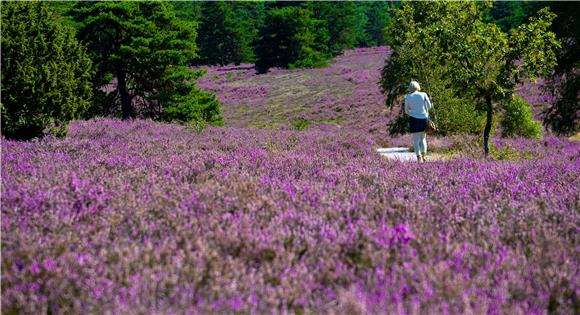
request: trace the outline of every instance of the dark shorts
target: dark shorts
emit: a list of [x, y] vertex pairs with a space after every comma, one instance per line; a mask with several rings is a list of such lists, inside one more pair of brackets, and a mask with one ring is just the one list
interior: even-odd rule
[[409, 116], [409, 122], [410, 132], [413, 133], [419, 132], [423, 132], [425, 131], [427, 126], [428, 120], [427, 118], [423, 119], [420, 119]]

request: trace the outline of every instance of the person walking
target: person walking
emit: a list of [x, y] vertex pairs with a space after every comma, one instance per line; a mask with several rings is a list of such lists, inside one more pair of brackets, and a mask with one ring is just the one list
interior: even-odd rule
[[405, 97], [404, 107], [406, 115], [409, 115], [409, 125], [412, 136], [414, 149], [418, 162], [425, 162], [425, 158], [427, 151], [426, 130], [429, 116], [429, 112], [433, 107], [433, 106], [427, 94], [419, 91], [421, 90], [419, 83], [415, 81], [411, 81], [408, 89], [409, 93]]

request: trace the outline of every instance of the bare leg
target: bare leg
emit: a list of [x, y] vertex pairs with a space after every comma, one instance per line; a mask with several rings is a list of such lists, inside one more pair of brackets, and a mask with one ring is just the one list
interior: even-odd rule
[[427, 147], [426, 134], [425, 132], [421, 132], [420, 135], [420, 144], [421, 154], [424, 158], [427, 154]]
[[422, 159], [421, 154], [421, 138], [420, 134], [422, 133], [412, 133], [413, 144], [415, 153], [417, 157], [418, 162], [421, 162]]

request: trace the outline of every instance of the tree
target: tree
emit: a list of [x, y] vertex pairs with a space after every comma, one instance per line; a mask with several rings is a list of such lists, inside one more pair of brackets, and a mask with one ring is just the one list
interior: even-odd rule
[[200, 34], [198, 40], [202, 62], [206, 64], [214, 65], [218, 64], [222, 66], [232, 63], [239, 64], [251, 54], [251, 50], [245, 33], [237, 19], [235, 19], [234, 12], [230, 3], [226, 2], [209, 1], [204, 3], [202, 9], [202, 14], [199, 32]]
[[552, 128], [557, 134], [568, 135], [580, 131], [580, 73], [578, 70], [580, 67], [580, 7], [577, 2], [553, 1], [555, 2], [534, 2], [530, 4], [530, 10], [533, 12], [547, 6], [557, 14], [552, 29], [562, 41], [563, 47], [557, 53], [558, 64], [548, 83], [547, 87], [557, 96], [557, 101], [545, 110], [544, 124]]
[[372, 46], [369, 43], [370, 39], [365, 29], [368, 22], [367, 11], [367, 6], [365, 2], [355, 2], [355, 14], [354, 12], [355, 19], [355, 24], [354, 28], [356, 44], [355, 43], [356, 47], [365, 47]]
[[349, 2], [306, 2], [303, 7], [313, 12], [312, 17], [321, 23], [319, 28], [324, 28], [327, 38], [326, 43], [323, 43], [328, 53], [334, 56], [338, 55], [345, 49], [354, 47], [356, 40], [356, 33], [355, 8], [353, 3]]
[[316, 23], [311, 17], [311, 11], [299, 7], [291, 6], [286, 7], [270, 9], [267, 14], [264, 24], [259, 31], [259, 38], [255, 47], [256, 61], [256, 69], [258, 73], [265, 73], [272, 67], [300, 68], [301, 67], [317, 67], [326, 65], [326, 60], [329, 56], [319, 49], [317, 49], [315, 42], [315, 29]]
[[1, 19], [2, 25], [1, 44], [2, 48], [1, 61], [2, 76], [1, 95], [2, 129], [3, 135], [10, 138], [27, 139], [42, 135], [47, 128], [58, 135], [64, 135], [68, 121], [79, 118], [88, 107], [92, 96], [90, 82], [92, 64], [84, 48], [76, 39], [73, 30], [62, 23], [49, 9], [45, 2], [6, 2], [2, 4]]
[[455, 94], [468, 101], [474, 102], [477, 109], [485, 111], [486, 121], [483, 133], [483, 145], [485, 157], [489, 154], [489, 140], [493, 122], [494, 104], [504, 104], [510, 100], [517, 84], [525, 80], [547, 74], [555, 65], [556, 59], [555, 50], [559, 45], [554, 33], [548, 30], [554, 17], [548, 10], [541, 10], [537, 17], [531, 18], [527, 24], [523, 24], [509, 34], [504, 33], [494, 24], [483, 22], [482, 4], [470, 2], [428, 2], [405, 3], [400, 9], [392, 9], [394, 26], [389, 30], [394, 42], [395, 53], [383, 68], [382, 87], [387, 97], [387, 106], [393, 106], [396, 102], [397, 96], [403, 94], [409, 80], [424, 77], [427, 72], [436, 73], [429, 82], [422, 83], [428, 87], [445, 77], [445, 88], [453, 90]]
[[79, 23], [74, 21], [74, 19], [68, 14], [73, 7], [74, 7], [75, 3], [74, 1], [48, 1], [47, 3], [51, 11], [57, 14], [60, 19], [66, 24], [72, 27], [76, 32], [80, 27]]
[[[195, 23], [178, 20], [174, 14], [171, 6], [163, 2], [81, 2], [77, 4], [71, 14], [85, 25], [79, 30], [79, 36], [87, 45], [97, 69], [93, 82], [104, 114], [114, 113], [120, 104], [123, 118], [132, 118], [138, 115], [160, 119], [174, 117], [175, 110], [191, 110], [198, 114], [183, 113], [177, 117], [196, 117], [218, 123], [222, 120], [219, 114], [219, 104], [213, 95], [198, 90], [195, 86], [195, 81], [203, 73], [192, 71], [186, 66], [187, 62], [196, 56], [196, 40]], [[114, 76], [116, 84], [110, 84]]]
[[486, 22], [492, 22], [498, 25], [505, 32], [509, 32], [513, 28], [517, 27], [522, 24], [525, 20], [526, 16], [524, 8], [522, 2], [516, 1], [494, 1], [492, 6], [488, 12], [487, 16], [485, 18]]
[[504, 106], [504, 112], [501, 123], [502, 129], [502, 135], [507, 137], [512, 136], [531, 138], [542, 138], [541, 123], [534, 120], [534, 112], [524, 98], [514, 95], [512, 100], [508, 102]]
[[372, 2], [367, 12], [368, 17], [368, 21], [365, 27], [365, 32], [369, 39], [369, 46], [379, 46], [387, 44], [386, 29], [390, 22], [390, 17], [388, 12], [389, 8], [388, 4], [385, 2]]
[[235, 2], [230, 2], [233, 8], [234, 15], [236, 18], [236, 22], [242, 30], [243, 37], [242, 37], [244, 57], [243, 62], [251, 63], [255, 62], [254, 46], [258, 38], [258, 31], [264, 22], [265, 14], [265, 6], [264, 2], [249, 2], [237, 1]]
[[203, 2], [185, 1], [172, 1], [171, 3], [174, 8], [175, 16], [185, 21], [200, 21], [202, 14], [202, 8]]

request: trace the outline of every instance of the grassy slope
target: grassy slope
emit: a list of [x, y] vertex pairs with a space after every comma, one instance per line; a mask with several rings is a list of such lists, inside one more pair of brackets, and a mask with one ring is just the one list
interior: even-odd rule
[[[380, 71], [384, 64], [384, 60], [390, 55], [390, 49], [385, 47], [348, 50], [326, 68], [297, 70], [273, 69], [268, 74], [256, 75], [251, 64], [208, 68], [208, 73], [200, 82], [200, 87], [216, 92], [223, 105], [226, 126], [237, 127], [280, 128], [295, 128], [299, 119], [310, 128], [337, 129], [355, 129], [372, 134], [375, 139], [387, 139], [386, 130], [388, 124], [397, 111], [388, 110], [384, 104], [384, 98], [379, 89]], [[537, 84], [528, 84], [518, 88], [517, 93], [524, 97], [533, 107], [537, 119], [541, 119], [541, 113], [545, 103], [551, 101], [550, 97], [542, 94], [541, 87], [544, 82], [540, 80]]]
[[255, 75], [251, 65], [243, 65], [236, 67], [226, 67], [210, 68], [208, 73], [200, 83], [200, 87], [215, 91], [222, 102], [226, 125], [234, 127], [285, 128], [292, 128], [296, 119], [305, 119], [310, 123], [309, 127], [336, 128], [350, 128], [361, 129], [373, 133], [385, 128], [388, 118], [388, 112], [384, 105], [384, 100], [378, 86], [381, 66], [391, 50], [385, 47], [379, 48], [351, 50], [340, 56], [329, 67], [318, 69], [292, 70], [275, 69], [265, 75]]

